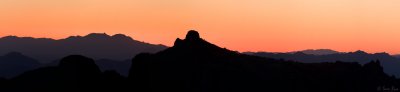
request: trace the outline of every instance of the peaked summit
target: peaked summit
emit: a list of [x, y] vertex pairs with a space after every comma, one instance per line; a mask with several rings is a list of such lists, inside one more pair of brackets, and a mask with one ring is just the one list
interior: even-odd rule
[[200, 37], [199, 32], [198, 32], [194, 30], [190, 30], [187, 34], [185, 38], [183, 40], [179, 38], [176, 39], [174, 46], [170, 48], [163, 52], [170, 52], [168, 51], [176, 52], [174, 51], [183, 52], [188, 52], [192, 53], [201, 54], [202, 53], [206, 55], [211, 53], [218, 54], [223, 54], [225, 55], [229, 53], [230, 54], [236, 54], [236, 52], [228, 50], [229, 49], [222, 48], [207, 41]]
[[[183, 40], [179, 38], [176, 39], [174, 46], [175, 47], [184, 45], [184, 43], [197, 43], [206, 42], [201, 38], [200, 37], [200, 36], [198, 32], [194, 30], [190, 30], [187, 34], [184, 40]], [[208, 43], [207, 41], [206, 43]]]

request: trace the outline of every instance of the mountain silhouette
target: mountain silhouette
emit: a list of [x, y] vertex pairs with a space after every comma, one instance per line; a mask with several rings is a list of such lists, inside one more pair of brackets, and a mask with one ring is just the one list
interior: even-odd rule
[[265, 58], [247, 55], [219, 47], [206, 41], [200, 37], [197, 31], [189, 31], [185, 39], [176, 39], [174, 46], [160, 52], [153, 54], [145, 53], [137, 55], [132, 61], [132, 65], [128, 79], [130, 80], [133, 90], [141, 92], [158, 92], [162, 91], [183, 92], [269, 92], [267, 91], [276, 92], [377, 92], [376, 88], [380, 85], [392, 85], [397, 86], [398, 80], [388, 76], [384, 73], [379, 61], [373, 61], [363, 65], [356, 63], [335, 62], [331, 63], [303, 63]]
[[[132, 60], [128, 78], [124, 77], [116, 71], [104, 70], [103, 72], [96, 64], [96, 60], [80, 55], [70, 55], [61, 59], [57, 66], [43, 67], [26, 72], [16, 77], [9, 79], [0, 78], [0, 92], [95, 92], [99, 91], [112, 92], [385, 92], [388, 87], [399, 88], [400, 84], [399, 80], [384, 73], [384, 69], [381, 65], [382, 61], [376, 60], [368, 62], [362, 65], [356, 62], [335, 62], [313, 63], [305, 63], [248, 55], [222, 48], [203, 39], [196, 30], [190, 30], [184, 39], [176, 39], [174, 46], [168, 48], [157, 53], [142, 53], [135, 56]], [[367, 52], [358, 51], [350, 54], [361, 56], [369, 54]], [[94, 37], [100, 37], [95, 39], [109, 39], [104, 34], [93, 34], [96, 35], [103, 35], [105, 36], [89, 36], [89, 38]], [[293, 54], [306, 55], [310, 55], [299, 52]]]
[[13, 52], [0, 56], [0, 77], [10, 78], [23, 73], [24, 72], [30, 70], [32, 70], [39, 67], [40, 65], [40, 63], [36, 60], [29, 57], [25, 56], [20, 53], [16, 52]]
[[95, 64], [94, 60], [83, 56], [77, 55], [70, 55], [72, 56], [68, 56], [62, 59], [59, 65], [59, 68], [63, 71], [60, 71], [66, 74], [62, 76], [64, 77], [79, 78], [81, 78], [83, 80], [94, 79], [92, 78], [97, 77], [100, 75], [101, 71], [97, 65]]
[[8, 36], [0, 38], [0, 54], [5, 54], [11, 52], [19, 52], [38, 60], [43, 63], [48, 63], [52, 61], [60, 59], [65, 56], [77, 54], [88, 56], [93, 58], [97, 60], [100, 59], [108, 59], [121, 61], [131, 58], [137, 54], [144, 52], [153, 53], [160, 51], [166, 48], [166, 46], [160, 45], [155, 45], [143, 42], [138, 41], [133, 39], [132, 38], [122, 34], [118, 34], [111, 36], [104, 33], [92, 33], [85, 36], [71, 36], [65, 39], [56, 40], [47, 38], [38, 38], [24, 37]]
[[361, 64], [365, 64], [373, 60], [380, 60], [383, 67], [384, 67], [384, 71], [390, 75], [394, 75], [398, 77], [400, 77], [400, 59], [392, 56], [387, 53], [377, 53], [371, 54], [365, 52], [365, 51], [357, 50], [359, 51], [345, 53], [341, 53], [324, 55], [314, 55], [306, 54], [301, 52], [295, 53], [273, 53], [263, 52], [251, 53], [247, 52], [246, 54], [270, 58], [279, 59], [291, 60], [306, 63], [311, 63], [332, 62], [341, 61], [344, 62], [356, 62]]

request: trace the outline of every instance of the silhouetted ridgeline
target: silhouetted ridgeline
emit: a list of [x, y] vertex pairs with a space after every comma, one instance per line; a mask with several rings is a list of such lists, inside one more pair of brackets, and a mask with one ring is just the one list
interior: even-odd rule
[[97, 60], [100, 59], [107, 59], [116, 60], [120, 61], [133, 58], [137, 54], [144, 52], [153, 53], [166, 49], [168, 47], [161, 45], [155, 45], [135, 40], [130, 37], [126, 36], [122, 34], [118, 34], [111, 36], [104, 33], [94, 33], [84, 36], [72, 36], [65, 39], [56, 40], [52, 39], [44, 38], [37, 38], [23, 37], [9, 36], [0, 38], [0, 55], [2, 55], [11, 52], [19, 52], [31, 57], [41, 62], [48, 63], [52, 61], [60, 59], [68, 55], [77, 54], [88, 56], [93, 58]]
[[309, 50], [305, 50], [301, 51], [302, 53], [314, 55], [322, 55], [337, 54], [342, 52], [335, 51], [330, 49], [314, 49], [316, 50], [312, 49], [307, 49]]
[[253, 55], [258, 56], [279, 59], [291, 60], [306, 63], [312, 63], [331, 62], [341, 61], [344, 62], [357, 62], [361, 64], [365, 64], [373, 60], [380, 60], [385, 72], [390, 75], [395, 75], [400, 78], [400, 58], [397, 58], [388, 54], [389, 53], [380, 53], [370, 54], [359, 50], [359, 51], [344, 53], [336, 53], [321, 55], [317, 55], [307, 54], [302, 52], [290, 53], [278, 53], [258, 52], [245, 52], [245, 54]]
[[153, 54], [142, 53], [138, 55], [132, 60], [132, 64], [128, 78], [123, 77], [114, 71], [101, 72], [92, 59], [82, 56], [76, 55], [68, 56], [61, 60], [58, 66], [42, 68], [27, 72], [10, 80], [0, 79], [0, 85], [7, 85], [0, 89], [1, 92], [10, 91], [24, 92], [28, 91], [33, 92], [90, 92], [95, 91], [118, 92], [216, 92], [386, 92], [380, 91], [388, 87], [399, 87], [399, 80], [388, 76], [384, 73], [379, 61], [370, 62], [363, 65], [356, 63], [335, 62], [325, 63], [303, 63], [279, 60], [247, 55], [221, 48], [202, 39], [197, 31], [190, 31], [185, 39], [177, 39], [174, 46], [160, 52]]

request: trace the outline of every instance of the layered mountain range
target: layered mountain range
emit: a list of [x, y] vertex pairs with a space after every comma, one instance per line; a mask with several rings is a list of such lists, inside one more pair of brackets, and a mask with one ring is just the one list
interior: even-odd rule
[[91, 91], [130, 92], [234, 92], [333, 92], [381, 92], [389, 87], [396, 88], [400, 86], [400, 81], [394, 77], [391, 77], [384, 73], [379, 60], [369, 61], [363, 65], [358, 63], [342, 62], [305, 63], [248, 55], [222, 48], [207, 41], [200, 37], [199, 32], [191, 30], [187, 35], [185, 39], [176, 39], [174, 46], [156, 53], [142, 53], [137, 55], [132, 59], [128, 77], [124, 77], [114, 71], [101, 71], [95, 60], [81, 55], [73, 55], [63, 58], [54, 66], [44, 67], [32, 70], [10, 79], [4, 79], [0, 78], [0, 91], [10, 91], [23, 92], [27, 91], [40, 92], [87, 92]]
[[155, 53], [159, 51], [163, 50], [167, 48], [167, 46], [150, 44], [148, 43], [135, 40], [128, 36], [122, 34], [118, 34], [111, 36], [107, 34], [103, 33], [92, 33], [85, 36], [73, 36], [63, 39], [58, 40], [46, 38], [19, 37], [13, 36], [8, 36], [0, 38], [0, 69], [4, 71], [0, 71], [0, 77], [4, 77], [8, 78], [13, 77], [22, 73], [26, 71], [35, 69], [40, 67], [49, 66], [54, 66], [58, 65], [60, 59], [66, 56], [71, 55], [84, 55], [95, 59], [95, 63], [99, 66], [102, 71], [111, 70], [115, 70], [123, 75], [127, 76], [130, 65], [130, 59], [134, 57], [137, 54], [146, 52], [149, 53]]
[[[83, 55], [96, 59], [96, 64], [99, 65], [101, 70], [116, 70], [126, 76], [128, 75], [128, 69], [131, 62], [128, 62], [132, 57], [140, 53], [155, 53], [165, 49], [168, 47], [161, 45], [155, 45], [135, 40], [128, 36], [122, 34], [110, 35], [103, 33], [92, 33], [85, 36], [71, 36], [67, 38], [58, 40], [46, 38], [38, 38], [24, 37], [8, 36], [0, 38], [0, 55], [4, 55], [3, 58], [9, 58], [5, 59], [0, 58], [0, 61], [6, 64], [0, 64], [1, 67], [12, 71], [6, 71], [0, 72], [0, 76], [5, 77], [10, 77], [15, 76], [27, 70], [31, 70], [43, 66], [53, 66], [58, 64], [59, 59], [65, 56], [74, 54]], [[371, 54], [363, 51], [349, 52], [340, 52], [328, 49], [310, 49], [306, 50], [283, 53], [259, 52], [245, 52], [245, 54], [258, 56], [277, 59], [291, 60], [299, 62], [308, 63], [334, 62], [338, 61], [347, 62], [357, 62], [361, 64], [365, 64], [373, 60], [380, 60], [385, 72], [391, 75], [400, 76], [400, 59], [394, 55], [392, 56], [386, 53], [379, 53]], [[179, 47], [180, 41], [179, 39], [175, 43]], [[25, 59], [31, 62], [25, 62], [19, 59]], [[19, 55], [18, 57], [12, 55]], [[22, 65], [25, 68], [21, 68]], [[15, 68], [17, 69], [10, 69]]]

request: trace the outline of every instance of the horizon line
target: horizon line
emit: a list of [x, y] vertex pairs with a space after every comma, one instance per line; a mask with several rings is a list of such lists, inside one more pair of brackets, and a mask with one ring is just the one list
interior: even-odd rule
[[[132, 36], [124, 34], [125, 33], [119, 33], [111, 34], [104, 32], [90, 32], [92, 33], [88, 33], [85, 35], [73, 35], [65, 37], [60, 38], [42, 37], [24, 36], [12, 35], [8, 35], [0, 37], [0, 39], [2, 39], [6, 37], [10, 37], [25, 38], [42, 39], [46, 39], [57, 40], [55, 41], [66, 39], [72, 37], [85, 37], [91, 34], [104, 34], [111, 37], [116, 35], [121, 34], [133, 39], [133, 40], [141, 42], [148, 43], [154, 45], [162, 45], [168, 47], [173, 47], [168, 45], [167, 45], [159, 43], [160, 44], [151, 43], [146, 41], [142, 41], [137, 39], [134, 39]], [[388, 53], [390, 55], [400, 55], [400, 53], [390, 53], [385, 51], [373, 52], [365, 50], [360, 49], [356, 50], [348, 51], [342, 51], [333, 49], [325, 48], [311, 48], [307, 49], [301, 49], [289, 51], [272, 51], [262, 50], [246, 51], [233, 50], [233, 51], [237, 51], [241, 53], [248, 52], [261, 52], [278, 53], [287, 53], [298, 52], [306, 50], [322, 50], [326, 49], [327, 50], [331, 50], [342, 53], [346, 53], [359, 51], [363, 51], [369, 54], [384, 53]]]

